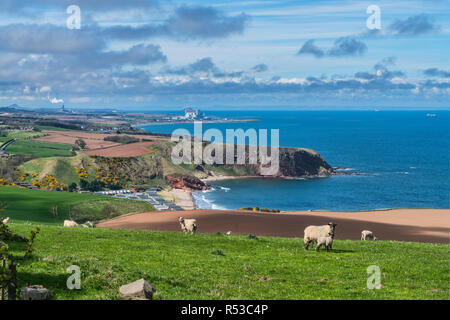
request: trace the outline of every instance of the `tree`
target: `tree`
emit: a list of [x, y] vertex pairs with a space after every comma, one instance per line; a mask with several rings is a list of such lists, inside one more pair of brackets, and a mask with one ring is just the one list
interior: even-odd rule
[[79, 138], [81, 139], [77, 139], [75, 142], [75, 146], [76, 145], [82, 149], [84, 149], [86, 147], [86, 143], [83, 139]]
[[70, 184], [68, 188], [69, 192], [73, 192], [77, 190], [77, 188], [78, 188], [76, 183], [71, 183], [73, 184]]
[[89, 182], [87, 180], [81, 179], [80, 182], [80, 187], [84, 190], [88, 189], [89, 186]]

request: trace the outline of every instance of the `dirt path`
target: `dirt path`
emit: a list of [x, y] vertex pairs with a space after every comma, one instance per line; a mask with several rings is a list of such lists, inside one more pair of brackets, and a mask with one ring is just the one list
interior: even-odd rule
[[331, 221], [337, 224], [336, 239], [346, 239], [359, 240], [363, 229], [371, 230], [381, 240], [389, 240], [438, 243], [450, 243], [450, 209], [399, 209], [397, 210], [361, 212], [293, 212], [273, 214], [238, 211], [214, 210], [197, 210], [173, 212], [154, 212], [137, 214], [119, 218], [101, 223], [97, 227], [148, 230], [181, 231], [176, 217], [194, 218], [198, 220], [199, 232], [211, 233], [232, 231], [233, 234], [253, 234], [265, 236], [302, 237], [304, 228], [309, 225], [323, 225]]

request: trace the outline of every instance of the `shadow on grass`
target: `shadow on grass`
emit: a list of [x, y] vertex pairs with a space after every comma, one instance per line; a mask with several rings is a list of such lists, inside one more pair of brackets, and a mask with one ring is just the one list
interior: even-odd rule
[[354, 253], [357, 252], [353, 250], [339, 249], [333, 249], [333, 250], [329, 252], [334, 253]]

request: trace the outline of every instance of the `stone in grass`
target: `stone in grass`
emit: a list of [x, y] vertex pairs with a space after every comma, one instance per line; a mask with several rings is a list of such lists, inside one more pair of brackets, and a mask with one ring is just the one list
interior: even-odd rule
[[34, 286], [29, 286], [22, 289], [22, 300], [50, 300], [53, 298], [52, 297], [49, 291], [41, 285], [32, 285]]
[[145, 279], [140, 279], [134, 282], [124, 285], [119, 288], [120, 295], [121, 299], [126, 300], [150, 300], [153, 298], [153, 294], [156, 293], [156, 289], [149, 283]]

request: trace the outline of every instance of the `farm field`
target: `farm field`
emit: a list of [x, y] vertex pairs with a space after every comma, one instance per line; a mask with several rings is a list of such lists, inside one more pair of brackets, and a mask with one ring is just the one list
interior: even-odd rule
[[[18, 275], [21, 287], [28, 283], [40, 283], [51, 289], [55, 299], [119, 299], [118, 287], [143, 277], [158, 289], [157, 299], [382, 299], [448, 299], [450, 275], [449, 245], [384, 241], [371, 242], [336, 240], [331, 253], [307, 251], [302, 248], [302, 239], [267, 237], [228, 236], [223, 234], [200, 234], [190, 235], [179, 232], [68, 228], [45, 225], [36, 239], [33, 257], [18, 266]], [[68, 290], [65, 285], [69, 275], [64, 271], [71, 265], [78, 265], [81, 270], [81, 290]], [[367, 268], [372, 265], [380, 266], [382, 289], [368, 289], [366, 285], [368, 277]], [[16, 232], [27, 234], [34, 226], [12, 223], [11, 228]], [[23, 244], [11, 242], [10, 247], [13, 253], [24, 250]]]
[[39, 157], [69, 156], [73, 155], [72, 154], [72, 146], [68, 144], [43, 142], [32, 140], [18, 140], [9, 146], [4, 150], [12, 154], [31, 155]]
[[52, 131], [44, 131], [47, 135], [36, 139], [36, 140], [45, 142], [62, 143], [74, 145], [77, 139], [83, 139], [87, 145], [83, 152], [92, 156], [102, 156], [107, 157], [111, 156], [120, 157], [135, 157], [144, 155], [152, 152], [148, 147], [157, 142], [167, 140], [166, 138], [142, 135], [128, 135], [139, 140], [144, 139], [149, 141], [136, 142], [123, 145], [117, 142], [105, 141], [104, 139], [112, 136], [112, 135], [96, 133], [69, 131]]
[[94, 150], [85, 151], [84, 153], [91, 156], [114, 157], [135, 157], [144, 155], [149, 153], [152, 151], [148, 147], [156, 143], [152, 141], [150, 142], [139, 142], [122, 145], [114, 146], [106, 148]]
[[[4, 186], [0, 188], [0, 201], [7, 202], [8, 208], [1, 215], [10, 217], [12, 222], [31, 222], [41, 224], [46, 224], [61, 225], [65, 219], [69, 219], [69, 211], [74, 210], [75, 219], [80, 219], [80, 221], [91, 220], [99, 220], [123, 214], [138, 212], [142, 212], [153, 211], [154, 209], [148, 202], [134, 200], [106, 198], [102, 196], [64, 192], [25, 189], [21, 188]], [[112, 216], [103, 213], [102, 210], [108, 204], [112, 209]], [[54, 217], [52, 213], [53, 206], [58, 206], [58, 216]]]

